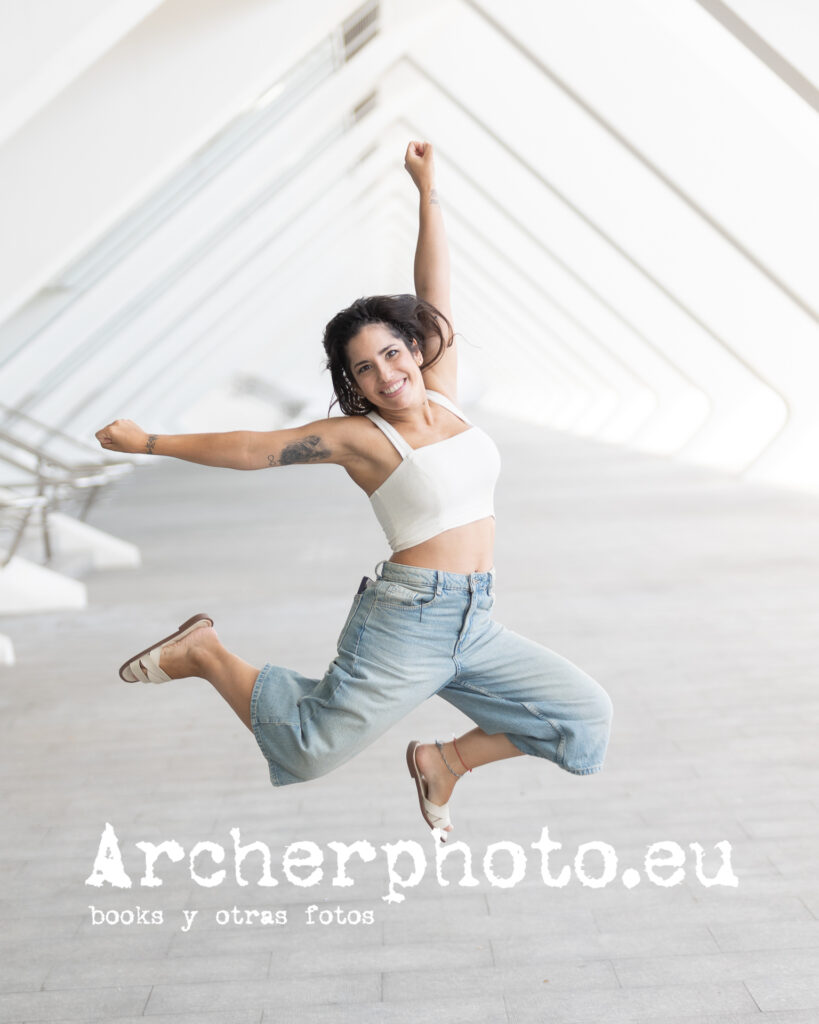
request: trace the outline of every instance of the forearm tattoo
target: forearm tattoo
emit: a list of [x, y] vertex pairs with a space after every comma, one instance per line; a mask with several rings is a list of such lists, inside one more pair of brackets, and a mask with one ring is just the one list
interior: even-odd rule
[[152, 435], [149, 435], [146, 444], [146, 453], [150, 455], [154, 455], [154, 447], [156, 442], [158, 438], [158, 435]]
[[269, 466], [317, 462], [329, 458], [331, 451], [323, 443], [321, 438], [317, 435], [311, 435], [285, 446], [277, 460], [274, 453], [267, 456]]
[[429, 200], [429, 205], [440, 205], [437, 189], [433, 188], [430, 193]]

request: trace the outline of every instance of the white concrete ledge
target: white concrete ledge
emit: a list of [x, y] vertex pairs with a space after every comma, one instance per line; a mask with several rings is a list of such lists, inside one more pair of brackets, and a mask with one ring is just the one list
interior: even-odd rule
[[0, 614], [18, 614], [74, 608], [85, 608], [87, 604], [86, 588], [84, 584], [15, 555], [0, 572]]
[[49, 513], [48, 521], [50, 538], [53, 550], [56, 556], [64, 555], [83, 554], [88, 558], [89, 568], [93, 570], [133, 567], [141, 566], [141, 555], [137, 546], [62, 513]]
[[15, 664], [15, 659], [14, 648], [11, 640], [8, 636], [0, 634], [0, 665], [11, 666]]

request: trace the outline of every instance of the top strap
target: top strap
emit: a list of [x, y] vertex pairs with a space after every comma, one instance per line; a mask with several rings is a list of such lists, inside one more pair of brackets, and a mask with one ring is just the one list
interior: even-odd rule
[[471, 424], [469, 419], [447, 396], [432, 390], [427, 389], [426, 394], [428, 398], [432, 398], [437, 404], [440, 404], [466, 423]]
[[377, 426], [378, 426], [391, 442], [404, 460], [413, 449], [399, 433], [395, 428], [374, 411], [365, 414]]

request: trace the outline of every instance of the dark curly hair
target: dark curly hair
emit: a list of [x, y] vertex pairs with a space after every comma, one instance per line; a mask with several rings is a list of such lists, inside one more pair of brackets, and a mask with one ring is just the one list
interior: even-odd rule
[[[411, 350], [415, 340], [423, 355], [423, 367], [427, 368], [437, 361], [454, 341], [453, 327], [448, 318], [429, 302], [412, 294], [364, 296], [334, 316], [325, 327], [323, 343], [327, 358], [326, 368], [330, 370], [335, 395], [327, 412], [337, 403], [345, 415], [365, 414], [376, 407], [361, 395], [356, 388], [351, 375], [347, 350], [349, 342], [367, 324], [382, 324]], [[430, 356], [431, 339], [436, 334], [439, 340], [437, 351]], [[448, 338], [444, 333], [442, 322], [448, 327]]]

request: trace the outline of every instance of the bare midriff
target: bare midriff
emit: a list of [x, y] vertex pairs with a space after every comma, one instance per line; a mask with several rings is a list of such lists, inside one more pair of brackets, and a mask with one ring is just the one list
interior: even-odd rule
[[417, 545], [392, 554], [389, 560], [401, 564], [465, 575], [475, 572], [487, 572], [494, 567], [494, 550], [495, 518], [490, 516], [465, 525], [449, 529]]

